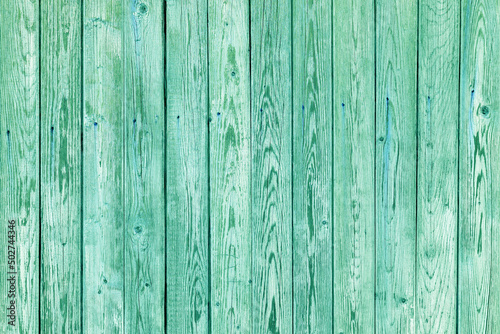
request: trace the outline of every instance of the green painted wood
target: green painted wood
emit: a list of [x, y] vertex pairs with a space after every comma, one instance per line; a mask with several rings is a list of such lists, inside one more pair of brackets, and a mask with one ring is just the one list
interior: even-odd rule
[[375, 168], [376, 174], [376, 331], [380, 333], [415, 333], [415, 301], [416, 191], [416, 180], [417, 82], [417, 2], [396, 2], [389, 0], [377, 1], [376, 13], [377, 17], [376, 35], [376, 130], [377, 136]]
[[163, 0], [151, 0], [147, 2], [132, 1], [123, 8], [123, 36], [124, 110], [124, 122], [122, 126], [125, 137], [124, 146], [125, 157], [124, 196], [125, 233], [124, 312], [125, 318], [124, 333], [159, 333], [164, 331], [165, 295], [165, 211], [164, 150], [165, 146], [164, 83], [163, 25], [164, 19]]
[[332, 239], [334, 224], [333, 217], [332, 154], [332, 32], [332, 0], [313, 1], [297, 0], [293, 3], [292, 13], [293, 87], [293, 307], [293, 324], [295, 333], [331, 332], [333, 325], [333, 286], [333, 253]]
[[[500, 145], [498, 78], [500, 7], [499, 0], [341, 1], [152, 0], [148, 1], [60, 0], [50, 2], [24, 1], [0, 5], [0, 236], [0, 278], [7, 276], [8, 220], [17, 219], [17, 327], [8, 326], [5, 314], [0, 318], [0, 333], [375, 333], [499, 333], [500, 287], [498, 277], [500, 195], [497, 150]], [[0, 284], [0, 307], [6, 311], [8, 283]]]
[[374, 7], [372, 2], [356, 1], [334, 1], [333, 29], [334, 49], [333, 71], [334, 83], [333, 107], [334, 119], [334, 155], [333, 159], [334, 173], [334, 280], [334, 332], [339, 333], [374, 333], [375, 301], [375, 174], [375, 57]]
[[166, 10], [166, 52], [167, 112], [166, 118], [167, 148], [166, 172], [167, 176], [167, 333], [209, 333], [209, 308], [208, 271], [209, 265], [208, 240], [209, 222], [208, 109], [207, 2], [198, 0], [168, 2]]
[[219, 0], [208, 0], [209, 87], [210, 127], [209, 139], [210, 151], [210, 239], [211, 254], [210, 301], [211, 333], [252, 333], [252, 241], [250, 176], [251, 172], [250, 129], [250, 61], [249, 38], [249, 1], [238, 0], [229, 2]]
[[125, 259], [124, 248], [126, 240], [124, 203], [125, 161], [124, 142], [126, 138], [125, 123], [129, 129], [132, 122], [126, 122], [124, 110], [125, 98], [123, 49], [126, 44], [123, 30], [125, 13], [129, 8], [120, 1], [90, 0], [84, 1], [83, 32], [83, 118], [83, 258], [84, 262], [83, 275], [84, 284], [82, 305], [83, 332], [96, 333], [124, 333], [124, 300]]
[[[2, 310], [0, 320], [0, 333], [37, 333], [39, 324], [39, 274], [40, 262], [39, 244], [40, 194], [39, 163], [40, 159], [39, 138], [39, 2], [23, 0], [11, 3], [1, 2], [0, 7], [0, 173], [0, 266], [2, 283], [0, 285], [0, 306]], [[15, 298], [8, 297], [10, 288], [7, 282], [7, 272], [16, 271]], [[15, 326], [9, 326], [6, 309], [14, 299], [16, 306]], [[16, 220], [16, 230], [15, 245], [8, 243], [8, 220]], [[16, 256], [15, 270], [10, 270], [8, 260], [8, 246], [14, 247]]]
[[40, 158], [41, 164], [41, 233], [42, 251], [41, 258], [40, 317], [40, 333], [76, 333], [81, 331], [81, 237], [82, 226], [81, 213], [81, 121], [82, 117], [81, 96], [81, 1], [72, 1], [60, 0], [53, 2], [43, 2], [41, 8], [41, 44], [40, 55], [41, 59], [40, 78], [41, 122], [40, 126], [41, 136]]
[[292, 120], [291, 105], [292, 101], [291, 38], [291, 3], [260, 0], [251, 3], [251, 54], [251, 104], [252, 190], [252, 283], [253, 333], [292, 333], [292, 255], [292, 136]]
[[500, 160], [497, 155], [500, 144], [500, 102], [498, 78], [500, 74], [500, 66], [498, 62], [500, 55], [500, 43], [498, 36], [500, 29], [500, 2], [496, 0], [471, 0], [462, 2], [461, 15], [462, 19], [461, 26], [460, 110], [459, 165], [459, 214], [458, 313], [458, 327], [462, 333], [496, 333], [500, 331], [500, 324], [497, 319], [500, 315], [500, 268], [498, 263], [500, 242], [499, 220], [500, 212], [500, 195], [499, 180]]
[[420, 0], [419, 7], [418, 75], [418, 145], [417, 244], [417, 285], [416, 322], [418, 333], [448, 333], [456, 331], [457, 261], [457, 233], [458, 211], [457, 205], [458, 151], [458, 139], [457, 132], [459, 107], [458, 103], [459, 71], [459, 2], [451, 0], [440, 1]]

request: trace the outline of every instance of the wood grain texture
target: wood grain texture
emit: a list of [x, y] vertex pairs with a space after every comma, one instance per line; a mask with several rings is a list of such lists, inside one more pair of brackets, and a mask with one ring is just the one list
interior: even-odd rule
[[220, 0], [208, 0], [209, 71], [210, 131], [209, 137], [210, 153], [210, 214], [211, 276], [210, 280], [211, 292], [211, 333], [252, 333], [252, 279], [251, 247], [252, 242], [250, 176], [251, 153], [250, 148], [250, 66], [249, 33], [249, 2], [241, 0], [230, 1]]
[[121, 1], [89, 0], [84, 2], [83, 68], [84, 72], [83, 93], [84, 112], [83, 127], [83, 234], [83, 281], [83, 332], [100, 333], [124, 333], [124, 273], [125, 219], [124, 204], [125, 160], [124, 145], [125, 137], [124, 92], [124, 35], [123, 31], [125, 11], [129, 9]]
[[417, 250], [417, 297], [416, 320], [418, 333], [447, 333], [456, 331], [457, 235], [457, 209], [458, 145], [457, 130], [458, 126], [459, 28], [459, 2], [450, 0], [431, 1], [421, 0], [419, 4], [418, 115], [418, 155]]
[[334, 55], [334, 97], [333, 102], [334, 124], [334, 214], [335, 220], [334, 233], [334, 332], [339, 333], [373, 333], [375, 312], [374, 308], [375, 284], [375, 175], [374, 171], [375, 161], [375, 57], [374, 8], [372, 2], [357, 1], [347, 2], [335, 0], [333, 21]]
[[208, 172], [208, 110], [207, 1], [198, 0], [168, 2], [166, 10], [166, 46], [167, 66], [166, 71], [167, 93], [167, 158], [166, 162], [167, 184], [167, 333], [209, 333], [209, 303], [208, 276], [209, 260], [208, 245], [209, 213]]
[[332, 1], [328, 0], [314, 1], [297, 0], [293, 2], [292, 14], [293, 40], [293, 219], [293, 277], [294, 333], [329, 333], [333, 327], [333, 298], [332, 239], [334, 225], [333, 210], [332, 163], [333, 159], [332, 146]]
[[59, 0], [54, 2], [43, 2], [41, 8], [41, 66], [40, 70], [41, 90], [41, 148], [41, 207], [42, 211], [41, 230], [42, 250], [40, 300], [41, 310], [40, 333], [73, 333], [81, 331], [81, 230], [82, 226], [81, 213], [81, 120], [82, 116], [81, 97], [81, 4], [79, 0]]
[[291, 70], [291, 2], [281, 2], [266, 0], [251, 2], [251, 57], [252, 79], [251, 85], [252, 149], [252, 238], [253, 333], [292, 333], [292, 256], [292, 186], [291, 159], [292, 155]]
[[500, 268], [498, 263], [500, 242], [500, 196], [499, 179], [500, 162], [498, 151], [500, 144], [500, 85], [498, 81], [500, 66], [498, 62], [500, 55], [500, 42], [498, 38], [500, 31], [500, 2], [496, 0], [462, 0], [461, 45], [461, 55], [459, 164], [460, 168], [459, 191], [459, 229], [458, 328], [461, 333], [500, 333], [500, 284], [499, 280]]
[[164, 331], [165, 295], [165, 212], [164, 151], [165, 139], [164, 80], [163, 27], [164, 13], [162, 0], [151, 0], [147, 2], [132, 0], [124, 9], [123, 27], [124, 33], [123, 45], [124, 73], [124, 120], [123, 129], [126, 139], [124, 143], [125, 161], [124, 205], [125, 223], [125, 270], [124, 275], [125, 333], [159, 333]]
[[415, 333], [415, 285], [416, 207], [416, 150], [417, 112], [416, 108], [417, 96], [417, 44], [418, 10], [416, 1], [405, 2], [389, 0], [377, 1], [376, 52], [376, 133], [376, 223], [376, 331], [382, 333]]
[[[0, 180], [0, 266], [2, 283], [0, 285], [0, 305], [2, 312], [0, 319], [0, 332], [5, 333], [37, 333], [39, 329], [39, 232], [40, 207], [39, 192], [39, 130], [39, 1], [23, 0], [15, 2], [1, 2], [0, 7]], [[7, 233], [8, 220], [16, 220], [15, 252], [16, 256], [16, 298], [8, 298], [7, 272], [11, 271], [8, 266], [8, 242]], [[7, 308], [11, 300], [15, 300], [17, 317], [14, 326], [8, 325]]]

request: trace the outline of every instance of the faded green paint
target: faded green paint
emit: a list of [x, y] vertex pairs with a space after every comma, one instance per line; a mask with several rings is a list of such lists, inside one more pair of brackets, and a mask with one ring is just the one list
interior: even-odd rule
[[[42, 278], [40, 297], [41, 312], [40, 333], [74, 333], [80, 331], [81, 327], [81, 238], [82, 219], [81, 212], [81, 177], [81, 117], [81, 9], [81, 1], [57, 1], [50, 3], [42, 2], [41, 13], [41, 96], [40, 96], [42, 112], [40, 121], [41, 141], [41, 206]], [[63, 41], [53, 44], [52, 40]]]
[[[1, 2], [0, 7], [0, 190], [0, 291], [0, 333], [37, 333], [39, 325], [39, 294], [40, 290], [39, 273], [41, 264], [39, 249], [40, 236], [39, 221], [41, 212], [39, 164], [40, 160], [39, 133], [40, 129], [39, 122], [40, 101], [39, 90], [39, 59], [40, 55], [39, 44], [39, 0], [22, 0], [13, 3]], [[7, 272], [11, 272], [8, 266], [8, 246], [15, 247], [16, 259], [16, 295], [13, 299], [8, 296]], [[16, 220], [16, 245], [8, 244], [8, 220]], [[9, 326], [6, 309], [14, 299], [16, 306], [16, 315], [15, 326]]]
[[499, 118], [498, 74], [500, 7], [498, 0], [341, 1], [151, 0], [57, 0], [49, 3], [25, 0], [0, 6], [0, 280], [7, 271], [7, 219], [17, 219], [17, 327], [7, 326], [5, 314], [8, 300], [6, 280], [0, 286], [0, 332], [29, 333], [403, 333], [497, 333], [500, 313], [499, 252]]

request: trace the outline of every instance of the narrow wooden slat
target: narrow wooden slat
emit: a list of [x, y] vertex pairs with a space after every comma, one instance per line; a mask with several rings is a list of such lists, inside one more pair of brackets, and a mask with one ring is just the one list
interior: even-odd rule
[[418, 111], [418, 157], [417, 250], [417, 287], [416, 320], [418, 333], [451, 333], [456, 331], [457, 237], [457, 180], [458, 146], [457, 133], [459, 108], [458, 104], [459, 50], [459, 2], [454, 0], [419, 0]]
[[500, 74], [500, 42], [498, 38], [500, 31], [500, 2], [496, 0], [462, 0], [461, 18], [461, 55], [459, 164], [460, 168], [459, 191], [459, 220], [458, 307], [459, 317], [457, 325], [462, 333], [500, 333], [500, 324], [497, 320], [500, 316], [500, 269], [498, 260], [500, 255], [500, 187], [500, 161], [497, 150], [500, 146], [500, 85], [498, 81]]
[[54, 2], [42, 2], [41, 11], [41, 66], [40, 70], [41, 90], [41, 194], [41, 206], [42, 210], [41, 233], [42, 251], [40, 301], [41, 308], [40, 333], [75, 333], [81, 330], [81, 179], [81, 5], [81, 0], [59, 0]]
[[334, 267], [335, 284], [334, 289], [334, 331], [348, 333], [374, 333], [375, 253], [375, 191], [374, 186], [375, 146], [375, 56], [374, 9], [373, 2], [357, 1], [349, 2], [334, 0], [333, 32], [334, 40], [334, 97], [333, 102], [334, 124], [334, 209], [335, 224], [334, 251], [335, 256]]
[[251, 84], [252, 152], [252, 238], [253, 333], [292, 333], [292, 188], [291, 159], [292, 153], [291, 72], [291, 3], [265, 0], [251, 2], [251, 56], [252, 80]]
[[404, 2], [389, 0], [377, 1], [376, 80], [377, 137], [376, 152], [376, 262], [376, 328], [378, 333], [415, 333], [415, 259], [416, 229], [416, 148], [417, 113], [416, 109], [417, 95], [417, 1]]
[[85, 0], [84, 5], [83, 68], [84, 72], [83, 93], [84, 102], [83, 137], [83, 241], [84, 279], [83, 294], [83, 332], [94, 333], [124, 333], [124, 246], [125, 242], [124, 229], [124, 143], [125, 138], [124, 121], [124, 59], [122, 53], [124, 45], [123, 31], [125, 6], [121, 0]]
[[332, 1], [328, 0], [315, 1], [295, 0], [292, 11], [293, 43], [293, 279], [294, 291], [293, 302], [294, 308], [293, 319], [294, 333], [328, 333], [332, 331], [333, 325], [332, 313], [333, 279], [332, 238], [334, 225], [332, 203], [332, 163], [333, 159], [332, 140]]
[[208, 333], [208, 303], [209, 299], [208, 282], [209, 257], [208, 252], [209, 204], [208, 179], [208, 76], [207, 41], [207, 0], [196, 0], [182, 1], [167, 1], [166, 15], [166, 46], [167, 66], [166, 70], [167, 94], [167, 156], [166, 160], [167, 188], [167, 333]]
[[165, 216], [164, 165], [165, 121], [164, 114], [163, 31], [164, 13], [162, 0], [151, 0], [147, 2], [133, 1], [125, 4], [123, 22], [124, 108], [124, 119], [123, 130], [125, 134], [125, 181], [124, 185], [125, 241], [125, 276], [124, 281], [125, 333], [160, 333], [164, 331], [165, 291]]
[[[40, 265], [39, 240], [39, 216], [40, 212], [39, 189], [39, 34], [39, 2], [32, 0], [22, 0], [15, 2], [1, 2], [0, 8], [0, 184], [0, 266], [2, 283], [0, 285], [0, 306], [2, 313], [0, 320], [0, 333], [39, 333], [39, 269]], [[16, 317], [14, 327], [8, 324], [7, 310], [12, 300], [16, 303]], [[15, 241], [8, 238], [8, 230], [9, 220], [15, 220], [16, 230]], [[8, 272], [15, 272], [15, 297], [8, 296], [11, 292]], [[9, 246], [15, 247], [15, 263], [11, 269], [8, 262]]]
[[210, 127], [209, 143], [210, 147], [210, 206], [211, 284], [211, 333], [252, 332], [251, 302], [252, 298], [251, 245], [252, 241], [250, 187], [250, 164], [251, 160], [250, 143], [250, 72], [249, 27], [249, 2], [241, 0], [230, 1], [216, 0], [208, 0], [209, 85]]

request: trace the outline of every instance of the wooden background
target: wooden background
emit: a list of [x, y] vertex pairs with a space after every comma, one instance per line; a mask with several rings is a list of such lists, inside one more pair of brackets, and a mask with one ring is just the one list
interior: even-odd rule
[[[0, 310], [0, 333], [444, 333], [500, 333], [500, 0], [144, 0], [20, 0], [0, 2]], [[17, 221], [17, 326], [7, 325], [7, 225], [10, 218]]]

